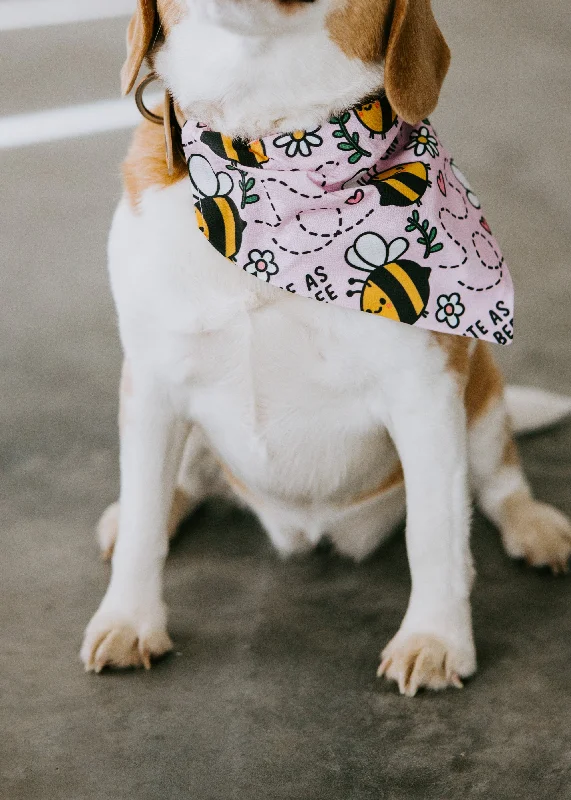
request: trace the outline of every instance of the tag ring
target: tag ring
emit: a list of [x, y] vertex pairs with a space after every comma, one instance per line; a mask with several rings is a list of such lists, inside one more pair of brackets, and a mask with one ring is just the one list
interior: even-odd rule
[[150, 84], [159, 79], [155, 72], [152, 72], [143, 78], [137, 87], [135, 95], [136, 104], [139, 111], [143, 117], [154, 124], [163, 125], [164, 123], [164, 117], [158, 115], [149, 110], [144, 103], [144, 93], [146, 89]]

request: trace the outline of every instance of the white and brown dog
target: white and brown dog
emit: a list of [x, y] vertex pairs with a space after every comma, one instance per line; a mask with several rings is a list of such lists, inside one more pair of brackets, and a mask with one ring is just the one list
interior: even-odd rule
[[[458, 336], [442, 335], [304, 299], [252, 279], [217, 253], [198, 230], [186, 164], [177, 152], [172, 176], [166, 170], [162, 129], [145, 120], [138, 129], [124, 167], [125, 192], [117, 210], [110, 237], [110, 271], [125, 357], [121, 394], [121, 494], [100, 522], [99, 535], [104, 552], [113, 553], [112, 577], [104, 599], [86, 631], [81, 656], [88, 670], [146, 665], [171, 648], [161, 582], [169, 535], [193, 506], [214, 493], [232, 493], [254, 510], [280, 553], [299, 553], [327, 536], [339, 552], [357, 560], [370, 554], [404, 517], [406, 489], [407, 544], [413, 587], [401, 629], [384, 649], [379, 673], [397, 682], [402, 693], [456, 686], [477, 668], [469, 603], [473, 574], [469, 543], [471, 495], [499, 530], [509, 555], [563, 572], [571, 552], [571, 527], [564, 515], [534, 499], [518, 462], [502, 379], [486, 344]], [[257, 139], [272, 131], [310, 130], [383, 86], [394, 110], [413, 124], [434, 110], [449, 61], [449, 52], [427, 0], [141, 0], [130, 24], [122, 89], [130, 92], [145, 56], [172, 94], [180, 117], [191, 116], [228, 135]], [[556, 404], [535, 411], [545, 420], [563, 410]]]

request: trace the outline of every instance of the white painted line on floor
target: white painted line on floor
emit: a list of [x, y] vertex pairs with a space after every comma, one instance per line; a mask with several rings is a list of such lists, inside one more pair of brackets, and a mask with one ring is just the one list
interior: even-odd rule
[[0, 5], [0, 32], [64, 24], [85, 21], [113, 18], [130, 15], [135, 7], [135, 0], [1, 0]]
[[[0, 118], [0, 150], [18, 148], [43, 143], [75, 138], [134, 127], [142, 119], [132, 98], [101, 101], [93, 103]], [[151, 108], [161, 103], [162, 98], [161, 94], [149, 94], [146, 103]]]

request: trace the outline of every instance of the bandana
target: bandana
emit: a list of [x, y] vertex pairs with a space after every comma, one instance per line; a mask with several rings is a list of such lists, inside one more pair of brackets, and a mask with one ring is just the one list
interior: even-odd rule
[[216, 250], [254, 278], [300, 295], [424, 328], [507, 344], [513, 339], [513, 285], [504, 260], [475, 194], [427, 120], [414, 127], [397, 118], [384, 95], [332, 117], [329, 122], [315, 129], [277, 134], [253, 142], [229, 138], [192, 119], [183, 126], [182, 142], [192, 184], [198, 226]]

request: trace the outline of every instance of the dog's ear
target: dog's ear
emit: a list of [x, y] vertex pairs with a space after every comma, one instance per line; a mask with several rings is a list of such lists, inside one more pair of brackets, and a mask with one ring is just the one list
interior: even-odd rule
[[385, 62], [385, 91], [392, 107], [400, 117], [411, 124], [415, 124], [429, 115], [437, 105], [440, 93], [450, 62], [450, 51], [433, 15], [430, 0], [395, 0], [392, 18], [386, 39]]
[[128, 94], [132, 89], [143, 61], [151, 46], [158, 27], [158, 16], [156, 4], [156, 0], [137, 0], [137, 7], [129, 24], [127, 34], [127, 57], [121, 72], [121, 90], [124, 95]]

